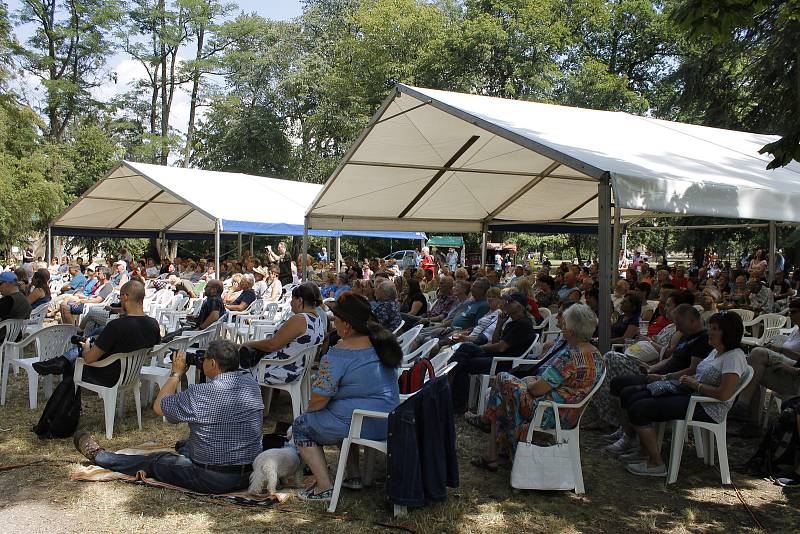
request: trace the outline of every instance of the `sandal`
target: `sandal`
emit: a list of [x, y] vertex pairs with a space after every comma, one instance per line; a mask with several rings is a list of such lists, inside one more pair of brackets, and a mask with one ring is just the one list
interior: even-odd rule
[[470, 425], [476, 428], [485, 433], [490, 433], [491, 425], [485, 420], [484, 416], [478, 415], [471, 412], [466, 412], [464, 415], [465, 421]]
[[333, 489], [330, 489], [319, 493], [315, 493], [316, 486], [310, 488], [299, 493], [298, 496], [302, 499], [308, 501], [330, 501], [332, 497]]
[[498, 468], [498, 464], [497, 461], [491, 461], [482, 456], [476, 456], [471, 459], [470, 463], [475, 467], [492, 472], [497, 472]]

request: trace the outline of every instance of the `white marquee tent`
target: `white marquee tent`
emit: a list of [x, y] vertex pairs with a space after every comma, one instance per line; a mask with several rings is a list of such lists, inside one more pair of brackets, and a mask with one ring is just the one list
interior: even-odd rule
[[[617, 112], [598, 111], [397, 85], [311, 205], [305, 220], [309, 230], [338, 228], [403, 229], [450, 232], [484, 232], [490, 227], [519, 227], [523, 224], [598, 225], [601, 262], [601, 309], [610, 309], [612, 250], [611, 227], [619, 232], [620, 223], [650, 214], [678, 214], [800, 222], [800, 165], [795, 162], [779, 170], [765, 170], [770, 157], [757, 152], [776, 137], [676, 123]], [[607, 346], [608, 317], [602, 317], [601, 346]]]
[[[160, 237], [170, 239], [215, 238], [217, 252], [221, 234], [280, 235], [303, 235], [305, 211], [320, 191], [321, 185], [245, 174], [188, 169], [123, 161], [82, 195], [50, 225], [51, 235], [78, 235], [136, 237]], [[329, 237], [349, 235], [403, 239], [425, 239], [425, 234], [417, 232], [376, 232], [359, 229], [350, 233], [334, 229], [316, 231], [311, 234]]]

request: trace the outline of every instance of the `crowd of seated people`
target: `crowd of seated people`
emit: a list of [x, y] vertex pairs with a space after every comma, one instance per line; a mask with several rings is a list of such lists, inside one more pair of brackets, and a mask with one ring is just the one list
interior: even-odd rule
[[[97, 361], [119, 349], [118, 340], [132, 327], [141, 332], [123, 347], [131, 350], [131, 343], [152, 346], [187, 331], [206, 328], [230, 312], [244, 312], [257, 300], [288, 304], [286, 317], [270, 336], [245, 342], [271, 360], [288, 359], [310, 346], [324, 345], [307, 411], [293, 422], [293, 442], [312, 471], [316, 483], [301, 495], [310, 500], [329, 500], [332, 486], [322, 447], [339, 443], [347, 434], [354, 407], [389, 411], [399, 403], [396, 369], [403, 357], [395, 337], [419, 324], [423, 326], [410, 351], [435, 338], [434, 355], [449, 350], [451, 395], [456, 414], [464, 413], [466, 422], [490, 433], [485, 454], [473, 459], [473, 465], [493, 471], [512, 455], [542, 399], [574, 404], [586, 397], [604, 371], [608, 376], [591, 403], [597, 425], [614, 429], [607, 452], [619, 456], [632, 474], [664, 477], [665, 465], [654, 443], [653, 423], [684, 416], [690, 395], [698, 393], [720, 399], [721, 404], [696, 412], [696, 418], [719, 422], [733, 405], [732, 395], [748, 362], [756, 370], [753, 381], [739, 399], [750, 430], [757, 428], [759, 385], [783, 394], [797, 393], [799, 385], [800, 334], [796, 333], [745, 354], [740, 347], [743, 327], [738, 315], [719, 311], [740, 308], [763, 314], [787, 306], [800, 321], [800, 300], [791, 300], [795, 289], [783, 272], [767, 287], [763, 254], [757, 254], [745, 267], [711, 263], [700, 268], [661, 265], [653, 269], [640, 255], [626, 265], [612, 289], [611, 340], [615, 349], [602, 356], [597, 349], [599, 301], [598, 264], [545, 266], [537, 271], [523, 264], [496, 269], [454, 267], [431, 251], [421, 254], [420, 265], [400, 269], [396, 262], [372, 258], [361, 262], [347, 259], [341, 271], [317, 254], [294, 262], [283, 242], [260, 257], [249, 255], [223, 261], [217, 274], [211, 258], [177, 258], [158, 261], [130, 257], [108, 258], [103, 265], [66, 260], [32, 271], [15, 298], [10, 273], [0, 274], [0, 311], [38, 304], [49, 301], [60, 321], [73, 324], [81, 316], [80, 331], [94, 335], [96, 342], [80, 348], [86, 361]], [[201, 367], [206, 381], [178, 394], [172, 379], [160, 392], [153, 409], [170, 422], [188, 422], [192, 431], [189, 447], [181, 447], [173, 458], [120, 458], [105, 451], [87, 434], [76, 438], [77, 448], [96, 463], [124, 472], [144, 470], [154, 477], [188, 487], [230, 491], [244, 487], [256, 449], [254, 434], [260, 434], [263, 406], [258, 386], [294, 382], [306, 371], [301, 365], [270, 365], [257, 376], [237, 369], [228, 341], [211, 346]], [[139, 311], [146, 290], [167, 288], [196, 297], [201, 283], [204, 300], [198, 314], [162, 338], [161, 326]], [[538, 362], [514, 367], [509, 361], [497, 365], [484, 415], [468, 412], [469, 376], [488, 373], [496, 356], [525, 356], [547, 311], [556, 314], [560, 333], [540, 348]], [[223, 450], [213, 439], [222, 428], [237, 421], [242, 431], [237, 451]], [[74, 350], [38, 370], [42, 373], [69, 373], [79, 351]], [[227, 401], [216, 407], [211, 400], [229, 391], [238, 391], [246, 408], [229, 417], [238, 408]], [[356, 453], [348, 460], [347, 487], [361, 487]], [[565, 410], [560, 425], [571, 429], [577, 422], [578, 412]], [[181, 358], [173, 359], [173, 375], [179, 381], [187, 369]], [[86, 306], [103, 302], [116, 289], [120, 302], [108, 307]], [[386, 430], [378, 424], [364, 433], [382, 440]], [[303, 262], [309, 283], [299, 284], [297, 264]], [[552, 412], [545, 413], [544, 427], [554, 426]], [[210, 466], [202, 477], [194, 473], [198, 465]], [[115, 379], [112, 373], [96, 379], [108, 384]], [[62, 282], [52, 296], [53, 279]]]

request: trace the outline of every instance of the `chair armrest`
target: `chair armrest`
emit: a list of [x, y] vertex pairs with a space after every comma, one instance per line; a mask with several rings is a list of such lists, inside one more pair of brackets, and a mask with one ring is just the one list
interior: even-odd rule
[[363, 423], [365, 418], [380, 419], [388, 419], [389, 412], [381, 412], [359, 409], [355, 409], [352, 414], [351, 422], [349, 432], [349, 438], [360, 438]]
[[747, 327], [753, 326], [762, 322], [763, 321], [759, 318], [761, 317], [756, 317], [752, 320], [743, 322], [743, 326], [746, 328]]
[[698, 403], [718, 403], [723, 402], [718, 399], [706, 396], [692, 395], [687, 409], [686, 416], [686, 421], [689, 422], [693, 421], [694, 412]]
[[517, 357], [494, 357], [491, 365], [489, 375], [493, 376], [497, 373], [496, 368], [498, 363], [508, 362], [512, 362], [512, 368], [517, 367], [520, 363], [524, 362], [527, 364], [536, 364], [542, 361], [539, 359], [528, 359]]

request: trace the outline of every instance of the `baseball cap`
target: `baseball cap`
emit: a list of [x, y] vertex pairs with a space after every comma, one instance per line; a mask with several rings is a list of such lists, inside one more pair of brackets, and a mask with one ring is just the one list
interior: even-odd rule
[[8, 271], [7, 271], [0, 273], [0, 283], [7, 282], [12, 283], [16, 283], [18, 280], [17, 276], [12, 272]]
[[511, 293], [504, 296], [505, 302], [516, 302], [525, 308], [528, 304], [527, 299], [522, 294], [518, 293]]
[[127, 264], [126, 261], [122, 260], [119, 260], [115, 262], [114, 265], [119, 265], [119, 264], [123, 265], [123, 267], [127, 268]]

